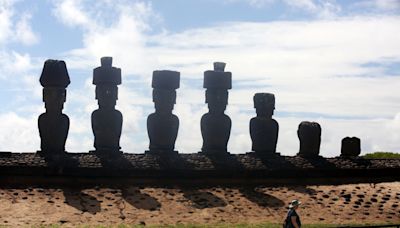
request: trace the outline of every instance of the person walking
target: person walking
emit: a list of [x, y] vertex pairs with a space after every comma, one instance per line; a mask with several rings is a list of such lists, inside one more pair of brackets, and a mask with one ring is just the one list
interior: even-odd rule
[[284, 228], [299, 228], [301, 227], [301, 223], [300, 218], [296, 211], [301, 203], [300, 201], [296, 200], [292, 200], [292, 201], [289, 205], [289, 210], [287, 214], [287, 216], [284, 222]]

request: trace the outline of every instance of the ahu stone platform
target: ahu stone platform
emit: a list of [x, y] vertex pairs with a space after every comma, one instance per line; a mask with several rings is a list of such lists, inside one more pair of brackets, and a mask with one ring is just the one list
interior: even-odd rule
[[59, 156], [44, 156], [37, 153], [18, 153], [0, 152], [0, 180], [1, 184], [36, 183], [94, 183], [122, 183], [126, 181], [141, 182], [165, 183], [186, 182], [198, 182], [214, 184], [273, 183], [299, 183], [310, 182], [315, 183], [316, 180], [323, 180], [329, 184], [348, 182], [355, 179], [359, 182], [365, 181], [371, 183], [383, 181], [400, 181], [400, 159], [365, 159], [360, 157], [350, 158], [337, 157], [333, 158], [318, 157], [314, 158], [306, 158], [298, 156], [261, 156], [254, 152], [243, 154], [226, 154], [219, 156], [211, 156], [200, 153], [159, 155], [150, 153], [138, 154], [125, 153], [110, 157], [92, 153], [66, 153]]

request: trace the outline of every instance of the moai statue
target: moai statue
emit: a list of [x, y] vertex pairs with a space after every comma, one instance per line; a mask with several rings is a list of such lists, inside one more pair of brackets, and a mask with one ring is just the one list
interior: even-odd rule
[[201, 119], [201, 131], [203, 140], [202, 151], [203, 153], [217, 155], [227, 153], [227, 144], [230, 136], [231, 126], [231, 119], [224, 112], [228, 103], [228, 89], [232, 89], [232, 77], [231, 72], [224, 72], [225, 63], [219, 62], [214, 62], [214, 70], [204, 71], [204, 83], [203, 87], [206, 88], [205, 96], [208, 106], [209, 112], [203, 115]]
[[177, 116], [172, 113], [172, 111], [176, 102], [176, 91], [179, 87], [180, 81], [180, 72], [164, 70], [162, 71], [154, 71], [152, 80], [153, 96], [153, 101], [155, 105], [155, 112], [149, 115], [147, 119], [147, 128], [150, 141], [149, 150], [156, 153], [164, 153], [173, 152], [178, 132], [179, 124], [179, 120]]
[[258, 153], [266, 155], [267, 154], [272, 154], [276, 153], [276, 147], [278, 136], [279, 126], [276, 120], [272, 119], [275, 107], [275, 99], [274, 94], [268, 93], [256, 93], [253, 98], [254, 106], [256, 110], [257, 116], [251, 119], [250, 124], [250, 133], [252, 141], [252, 150]]
[[48, 155], [56, 155], [65, 152], [65, 145], [69, 129], [69, 120], [68, 116], [62, 113], [63, 105], [66, 100], [66, 88], [70, 83], [70, 79], [67, 70], [65, 62], [57, 60], [48, 60], [45, 61], [43, 70], [40, 78], [40, 82], [43, 87], [43, 100], [45, 104], [46, 112], [40, 115], [38, 121], [38, 125], [41, 142], [41, 153]]
[[341, 152], [341, 157], [356, 157], [360, 155], [361, 151], [361, 143], [359, 138], [355, 137], [346, 137], [342, 139]]
[[298, 154], [299, 155], [303, 157], [319, 157], [321, 138], [321, 128], [319, 124], [315, 122], [312, 122], [304, 121], [302, 122], [301, 122], [298, 128], [298, 135], [300, 142], [300, 150]]
[[104, 154], [112, 155], [120, 151], [120, 144], [119, 144], [122, 128], [123, 118], [121, 112], [115, 109], [116, 101], [118, 98], [118, 89], [117, 85], [121, 85], [121, 69], [112, 66], [112, 57], [101, 57], [101, 66], [94, 69], [93, 72], [93, 83], [96, 87], [95, 93], [98, 101], [99, 109], [93, 111], [91, 118], [93, 134], [94, 134], [94, 146], [97, 152]]

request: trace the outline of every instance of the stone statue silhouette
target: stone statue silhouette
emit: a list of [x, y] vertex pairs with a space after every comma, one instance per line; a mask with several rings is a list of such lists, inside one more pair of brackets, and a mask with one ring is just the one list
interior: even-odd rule
[[298, 154], [299, 155], [303, 157], [319, 157], [321, 138], [321, 128], [319, 124], [315, 122], [312, 122], [304, 121], [302, 122], [301, 122], [298, 128], [298, 135], [300, 142], [300, 150]]
[[355, 137], [346, 137], [342, 139], [341, 152], [341, 157], [356, 157], [360, 155], [361, 151], [361, 142], [359, 138]]
[[203, 115], [201, 119], [201, 131], [203, 140], [202, 151], [203, 153], [212, 154], [222, 154], [227, 153], [227, 144], [230, 136], [231, 126], [231, 119], [224, 112], [228, 103], [228, 89], [232, 89], [232, 79], [231, 72], [224, 72], [225, 64], [226, 63], [216, 62], [214, 64], [214, 70], [204, 71], [204, 83], [203, 87], [206, 88], [206, 102], [208, 105], [209, 112]]
[[164, 70], [162, 71], [154, 71], [152, 80], [153, 94], [153, 101], [155, 105], [155, 112], [149, 115], [147, 119], [147, 127], [150, 143], [149, 148], [150, 152], [170, 152], [174, 151], [175, 143], [177, 137], [179, 125], [179, 120], [177, 116], [172, 113], [172, 111], [176, 102], [176, 92], [175, 90], [179, 88], [180, 78], [180, 72]]
[[94, 134], [94, 146], [97, 152], [109, 154], [114, 152], [118, 152], [121, 148], [119, 143], [122, 129], [123, 118], [121, 112], [115, 109], [116, 101], [118, 98], [118, 89], [117, 85], [121, 85], [121, 69], [112, 66], [112, 57], [101, 57], [101, 66], [94, 69], [93, 74], [93, 84], [96, 85], [96, 98], [98, 101], [99, 109], [93, 111], [91, 118], [93, 134]]
[[40, 82], [43, 87], [43, 100], [45, 104], [46, 112], [40, 115], [38, 119], [38, 125], [41, 142], [41, 152], [45, 154], [57, 154], [65, 152], [65, 145], [69, 129], [69, 120], [68, 116], [62, 113], [63, 105], [66, 100], [66, 88], [70, 83], [70, 79], [67, 70], [65, 62], [57, 60], [46, 60], [44, 64], [43, 70], [40, 78]]
[[275, 99], [274, 94], [268, 93], [256, 93], [253, 99], [256, 110], [257, 116], [250, 120], [250, 133], [252, 141], [252, 150], [258, 153], [265, 154], [272, 154], [276, 152], [276, 147], [278, 136], [279, 126], [276, 120], [272, 119], [275, 107]]

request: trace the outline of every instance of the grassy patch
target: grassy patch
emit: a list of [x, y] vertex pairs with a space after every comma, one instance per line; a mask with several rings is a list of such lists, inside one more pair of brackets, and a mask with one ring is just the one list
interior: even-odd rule
[[391, 159], [396, 158], [400, 159], [400, 153], [386, 152], [373, 152], [375, 153], [370, 153], [363, 156], [364, 158], [369, 159]]

